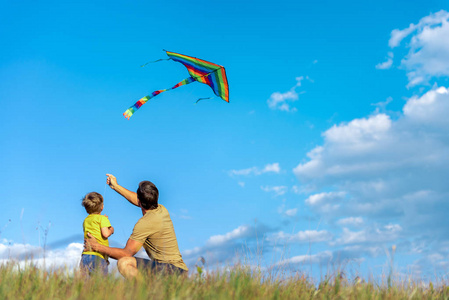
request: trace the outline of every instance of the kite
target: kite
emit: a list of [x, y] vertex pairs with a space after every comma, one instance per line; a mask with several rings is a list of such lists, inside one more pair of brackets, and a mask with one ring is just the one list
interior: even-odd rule
[[[214, 93], [225, 101], [229, 103], [229, 90], [228, 83], [224, 67], [201, 59], [177, 53], [165, 51], [169, 58], [165, 60], [171, 60], [182, 63], [187, 69], [190, 75], [191, 76], [181, 81], [171, 88], [155, 91], [139, 100], [132, 106], [126, 110], [123, 114], [128, 120], [138, 109], [150, 99], [158, 95], [163, 92], [177, 88], [183, 85], [189, 84], [195, 81], [209, 85], [212, 89]], [[204, 100], [210, 98], [201, 98], [196, 101]]]

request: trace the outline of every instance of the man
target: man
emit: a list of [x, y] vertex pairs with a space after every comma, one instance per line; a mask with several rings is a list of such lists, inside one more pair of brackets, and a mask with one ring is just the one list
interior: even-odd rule
[[[144, 181], [140, 182], [137, 192], [132, 192], [121, 186], [117, 182], [116, 177], [110, 174], [106, 174], [108, 185], [134, 205], [140, 207], [143, 215], [138, 221], [134, 227], [133, 231], [124, 248], [114, 248], [99, 244], [94, 237], [89, 236], [85, 239], [84, 246], [85, 250], [91, 250], [96, 251], [118, 260], [118, 271], [126, 278], [133, 278], [139, 276], [139, 269], [148, 269], [170, 273], [185, 273], [189, 270], [182, 259], [178, 246], [176, 237], [170, 216], [166, 208], [158, 203], [158, 190], [154, 184], [149, 181]], [[141, 249], [142, 245], [151, 260], [132, 257]]]

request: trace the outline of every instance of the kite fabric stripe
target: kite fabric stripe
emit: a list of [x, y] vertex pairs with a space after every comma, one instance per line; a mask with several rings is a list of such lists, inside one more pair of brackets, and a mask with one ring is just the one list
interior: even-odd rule
[[222, 66], [209, 62], [196, 58], [172, 52], [167, 52], [167, 54], [172, 60], [177, 61], [181, 63], [186, 66], [189, 71], [198, 72], [202, 74], [203, 76], [220, 68], [222, 68]]
[[137, 101], [134, 105], [127, 109], [123, 114], [128, 120], [134, 113], [136, 111], [144, 104], [150, 99], [158, 95], [163, 92], [177, 88], [183, 85], [185, 85], [191, 83], [195, 81], [195, 79], [191, 77], [190, 77], [186, 79], [185, 79], [174, 86], [170, 88], [166, 89], [160, 90], [155, 91], [149, 95], [146, 96]]
[[[227, 102], [229, 102], [229, 89], [225, 71], [224, 67], [204, 60], [172, 52], [166, 51], [167, 55], [173, 60], [182, 63], [188, 70], [190, 75], [200, 82], [210, 85], [216, 95], [220, 97]], [[211, 81], [215, 81], [213, 85], [210, 84]]]
[[[180, 82], [171, 88], [156, 91], [147, 96], [143, 97], [122, 114], [128, 119], [144, 104], [150, 99], [163, 92], [174, 89], [180, 86], [188, 84], [195, 81], [209, 85], [217, 96], [223, 99], [224, 101], [229, 102], [229, 88], [225, 70], [224, 67], [204, 60], [177, 53], [166, 51], [166, 53], [171, 60], [182, 63], [187, 69], [191, 77], [188, 78]], [[209, 98], [200, 98], [196, 103], [200, 100], [207, 99]], [[161, 61], [162, 59], [153, 62]], [[147, 63], [141, 66], [147, 65]]]

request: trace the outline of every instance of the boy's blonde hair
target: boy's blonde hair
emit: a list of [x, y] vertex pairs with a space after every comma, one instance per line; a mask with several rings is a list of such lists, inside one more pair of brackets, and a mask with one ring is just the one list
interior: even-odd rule
[[87, 213], [89, 214], [96, 213], [100, 213], [102, 210], [103, 199], [102, 195], [96, 192], [92, 192], [87, 194], [86, 195], [82, 201], [82, 206], [85, 207]]

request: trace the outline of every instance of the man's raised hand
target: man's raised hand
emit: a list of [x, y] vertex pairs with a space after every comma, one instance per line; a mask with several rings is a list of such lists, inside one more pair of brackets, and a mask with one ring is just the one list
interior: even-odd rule
[[117, 185], [117, 180], [115, 176], [111, 174], [106, 174], [107, 178], [107, 184], [113, 189], [115, 189], [116, 188], [118, 184]]
[[131, 203], [136, 206], [139, 206], [139, 202], [137, 198], [137, 194], [134, 192], [132, 192], [125, 188], [119, 185], [115, 176], [111, 174], [106, 174], [107, 178], [107, 179], [106, 183], [114, 190], [126, 199]]

